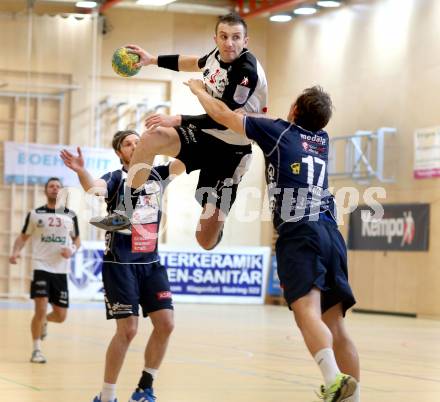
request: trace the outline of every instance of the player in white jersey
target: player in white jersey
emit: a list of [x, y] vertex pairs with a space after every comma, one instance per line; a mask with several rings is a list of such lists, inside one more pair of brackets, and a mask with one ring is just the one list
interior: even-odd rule
[[[249, 140], [220, 125], [206, 114], [197, 116], [189, 116], [181, 115], [173, 116], [153, 115], [146, 119], [146, 130], [142, 135], [141, 140], [134, 153], [130, 166], [128, 182], [131, 186], [132, 206], [136, 206], [137, 200], [136, 190], [144, 183], [150, 172], [150, 168], [156, 155], [165, 155], [177, 158], [184, 163], [188, 173], [195, 170], [200, 170], [199, 181], [197, 187], [196, 198], [203, 208], [195, 238], [204, 249], [213, 249], [220, 241], [225, 219], [236, 197], [237, 188], [250, 163], [252, 150]], [[233, 110], [242, 109], [247, 113], [264, 114], [267, 110], [267, 84], [264, 72], [260, 64], [253, 54], [246, 48], [248, 41], [247, 26], [244, 20], [236, 14], [229, 14], [219, 18], [215, 31], [216, 48], [204, 57], [176, 55], [153, 56], [138, 46], [128, 45], [132, 52], [140, 56], [140, 65], [144, 66], [153, 65], [177, 71], [202, 72], [205, 85], [211, 94], [221, 100]], [[126, 211], [126, 219], [116, 219], [111, 215], [93, 224], [110, 231], [123, 229], [130, 226], [131, 211]]]
[[[80, 241], [77, 217], [74, 212], [66, 208], [56, 208], [57, 197], [62, 187], [60, 179], [53, 177], [46, 182], [45, 189], [47, 204], [33, 210], [28, 213], [21, 233], [15, 241], [12, 253], [9, 259], [11, 264], [17, 264], [17, 260], [20, 256], [20, 252], [28, 239], [32, 237], [32, 260], [33, 276], [30, 293], [35, 305], [35, 309], [31, 324], [31, 330], [33, 342], [33, 350], [31, 358], [32, 363], [46, 363], [46, 359], [41, 351], [41, 340], [46, 337], [47, 322], [61, 323], [65, 321], [69, 304], [67, 279], [67, 275], [70, 269], [70, 259], [80, 246]], [[52, 311], [47, 315], [48, 303], [52, 305]]]

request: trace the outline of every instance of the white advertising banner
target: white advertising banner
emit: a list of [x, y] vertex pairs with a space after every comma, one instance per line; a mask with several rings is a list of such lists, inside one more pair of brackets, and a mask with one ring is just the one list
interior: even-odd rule
[[[43, 184], [51, 177], [59, 177], [62, 181], [64, 186], [78, 186], [79, 184], [76, 174], [65, 166], [59, 155], [60, 151], [65, 148], [76, 154], [76, 147], [59, 145], [28, 143], [4, 142], [4, 181], [8, 184]], [[120, 168], [120, 162], [113, 150], [108, 148], [91, 148], [85, 147], [81, 148], [84, 158], [86, 167], [93, 177], [99, 177], [106, 173]]]
[[[212, 251], [206, 251], [199, 248], [193, 249], [159, 245], [159, 253], [162, 263], [167, 269], [173, 300], [179, 302], [204, 303], [262, 304], [266, 294], [268, 273], [270, 261], [270, 247], [247, 247], [217, 248]], [[69, 292], [72, 300], [103, 300], [102, 271], [102, 260], [104, 249], [104, 242], [84, 241], [80, 250], [76, 253], [69, 276]]]
[[219, 247], [211, 251], [206, 251], [199, 248], [189, 249], [160, 245], [159, 251], [161, 262], [167, 269], [172, 294], [175, 301], [200, 303], [264, 304], [270, 259], [270, 247], [233, 247], [223, 248]]
[[430, 127], [432, 128], [419, 129], [415, 131], [414, 138], [414, 178], [417, 179], [440, 177], [440, 127]]

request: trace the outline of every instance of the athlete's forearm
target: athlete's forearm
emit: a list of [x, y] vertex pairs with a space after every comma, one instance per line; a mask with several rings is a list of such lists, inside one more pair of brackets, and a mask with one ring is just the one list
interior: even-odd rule
[[81, 185], [85, 192], [89, 192], [92, 191], [96, 195], [106, 195], [106, 186], [102, 180], [95, 180], [87, 170], [84, 168], [76, 172]]
[[204, 89], [200, 89], [195, 93], [204, 109], [210, 117], [220, 124], [227, 127], [233, 131], [239, 134], [245, 135], [243, 124], [243, 115], [239, 113], [233, 112], [226, 104], [219, 100], [214, 98], [207, 93]]
[[179, 55], [178, 63], [179, 71], [190, 72], [199, 72], [200, 70], [198, 63], [199, 58], [196, 56], [191, 56]]
[[16, 238], [16, 239], [14, 243], [13, 248], [12, 254], [15, 256], [18, 256], [23, 248], [26, 242], [27, 238], [25, 235], [21, 234]]

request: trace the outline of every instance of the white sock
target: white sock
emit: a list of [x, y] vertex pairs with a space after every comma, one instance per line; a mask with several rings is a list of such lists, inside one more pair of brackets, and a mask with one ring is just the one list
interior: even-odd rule
[[33, 342], [33, 350], [41, 350], [41, 339], [34, 339]]
[[112, 402], [115, 400], [116, 396], [116, 384], [112, 384], [104, 382], [100, 396], [101, 400], [101, 402]]
[[151, 375], [154, 381], [157, 378], [158, 372], [160, 370], [147, 367], [144, 367], [143, 371], [147, 372], [147, 373], [151, 374]]
[[325, 381], [325, 386], [327, 387], [334, 382], [336, 378], [340, 371], [337, 365], [335, 357], [334, 352], [331, 348], [325, 348], [317, 352], [314, 358], [320, 369]]

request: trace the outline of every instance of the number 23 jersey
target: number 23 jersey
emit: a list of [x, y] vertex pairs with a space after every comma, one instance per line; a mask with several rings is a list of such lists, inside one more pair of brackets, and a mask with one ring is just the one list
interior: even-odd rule
[[42, 206], [33, 210], [28, 213], [22, 231], [23, 234], [32, 236], [32, 262], [34, 270], [42, 270], [53, 273], [68, 273], [70, 269], [70, 259], [66, 259], [60, 255], [62, 247], [72, 245], [72, 238], [76, 238], [79, 234], [77, 215], [73, 211], [66, 208], [62, 210], [51, 209], [46, 206]]

